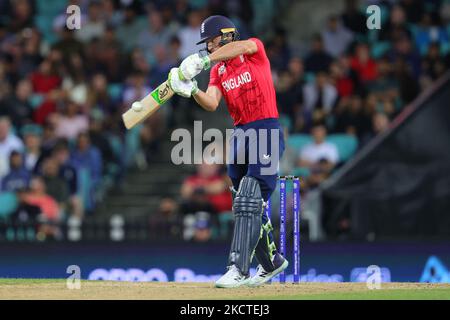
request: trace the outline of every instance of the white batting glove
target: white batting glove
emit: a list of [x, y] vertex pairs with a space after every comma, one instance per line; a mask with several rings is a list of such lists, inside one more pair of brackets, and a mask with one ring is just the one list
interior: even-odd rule
[[208, 56], [200, 57], [199, 54], [192, 54], [184, 59], [180, 65], [179, 70], [180, 74], [180, 78], [184, 80], [191, 80], [203, 70], [207, 70], [210, 66], [210, 59]]
[[181, 80], [179, 76], [179, 68], [172, 68], [169, 74], [168, 78], [168, 82], [170, 87], [175, 93], [179, 95], [187, 98], [191, 97], [191, 93], [194, 92], [198, 92], [198, 89], [195, 81], [195, 85], [194, 82], [190, 80]]

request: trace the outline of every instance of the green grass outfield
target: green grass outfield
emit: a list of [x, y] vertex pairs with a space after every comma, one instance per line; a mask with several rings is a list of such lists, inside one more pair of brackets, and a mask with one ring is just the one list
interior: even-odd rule
[[212, 283], [185, 283], [131, 282], [97, 281], [81, 280], [81, 290], [71, 290], [67, 288], [67, 283], [65, 279], [0, 279], [0, 299], [81, 299], [85, 300], [122, 299], [130, 299], [185, 300], [197, 300], [221, 299], [244, 300], [362, 300], [450, 300], [450, 284], [402, 283], [383, 283], [380, 290], [369, 290], [365, 283], [318, 283], [284, 284], [274, 283], [255, 288], [242, 287], [233, 289], [215, 289]]

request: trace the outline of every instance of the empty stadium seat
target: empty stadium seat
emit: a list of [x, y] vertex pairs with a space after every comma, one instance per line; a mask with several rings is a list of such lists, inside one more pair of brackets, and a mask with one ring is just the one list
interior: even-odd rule
[[92, 183], [91, 178], [89, 172], [89, 170], [85, 168], [81, 168], [77, 171], [79, 184], [79, 188], [78, 193], [83, 202], [83, 206], [86, 211], [90, 211], [93, 207], [92, 194], [91, 195], [92, 187]]
[[15, 210], [18, 208], [18, 200], [16, 194], [12, 192], [2, 192], [4, 193], [0, 193], [0, 218], [6, 218], [16, 211]]
[[358, 145], [358, 141], [356, 137], [351, 135], [343, 134], [332, 134], [327, 137], [326, 141], [335, 144], [338, 150], [339, 158], [342, 163], [350, 159], [355, 153], [357, 149]]
[[289, 132], [292, 128], [292, 121], [290, 117], [282, 114], [279, 118], [279, 121], [282, 127], [287, 129]]
[[310, 143], [312, 143], [313, 140], [310, 134], [293, 134], [288, 137], [287, 143], [289, 147], [293, 150], [295, 154], [299, 154], [301, 149], [306, 145]]
[[123, 91], [123, 85], [120, 83], [111, 83], [113, 84], [109, 84], [107, 89], [108, 91], [109, 96], [114, 100], [116, 100], [120, 99], [121, 96]]

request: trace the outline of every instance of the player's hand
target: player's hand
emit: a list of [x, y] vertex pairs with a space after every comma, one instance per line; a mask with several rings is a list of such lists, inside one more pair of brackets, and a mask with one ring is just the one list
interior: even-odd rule
[[184, 59], [180, 65], [179, 70], [180, 78], [184, 80], [191, 80], [203, 70], [207, 70], [210, 66], [210, 60], [208, 56], [200, 57], [199, 54], [192, 54]]
[[171, 89], [177, 94], [184, 97], [189, 98], [193, 92], [198, 92], [198, 88], [196, 82], [194, 83], [195, 79], [194, 81], [190, 80], [181, 80], [179, 76], [179, 68], [172, 68], [169, 74], [168, 78], [168, 82]]

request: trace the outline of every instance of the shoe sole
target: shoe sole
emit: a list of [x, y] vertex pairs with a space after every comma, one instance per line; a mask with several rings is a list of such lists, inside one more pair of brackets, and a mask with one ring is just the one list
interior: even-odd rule
[[250, 287], [255, 287], [260, 286], [266, 283], [272, 279], [274, 277], [279, 274], [283, 271], [288, 267], [289, 263], [286, 259], [281, 266], [277, 269], [272, 272], [263, 282], [257, 283], [251, 283], [250, 281], [246, 284]]
[[218, 288], [236, 288], [242, 286], [247, 285], [251, 278], [250, 277], [245, 280], [238, 283], [227, 285], [229, 284], [219, 284], [215, 283], [215, 287]]

